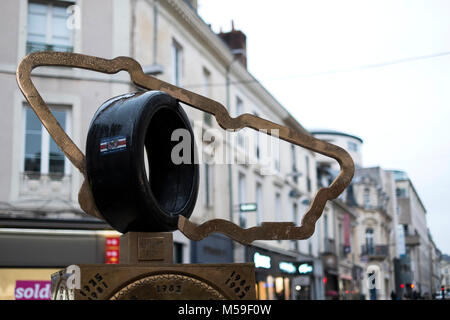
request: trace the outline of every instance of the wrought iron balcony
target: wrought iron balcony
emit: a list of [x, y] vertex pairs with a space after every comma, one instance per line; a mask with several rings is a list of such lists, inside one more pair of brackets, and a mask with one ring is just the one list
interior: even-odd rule
[[329, 253], [336, 254], [336, 248], [334, 239], [325, 239], [325, 244], [323, 253], [324, 252]]
[[66, 52], [73, 52], [73, 48], [72, 46], [58, 45], [42, 43], [34, 42], [27, 42], [26, 47], [26, 54], [27, 54], [39, 51], [47, 51]]
[[408, 246], [415, 246], [420, 245], [420, 236], [418, 235], [405, 235], [405, 244]]
[[382, 260], [388, 257], [389, 253], [389, 247], [386, 245], [372, 245], [374, 246], [363, 245], [361, 249], [361, 256], [366, 256], [370, 259], [378, 259]]

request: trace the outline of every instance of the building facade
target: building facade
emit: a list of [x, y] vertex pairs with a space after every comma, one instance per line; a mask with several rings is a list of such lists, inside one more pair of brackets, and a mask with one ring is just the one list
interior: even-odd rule
[[[147, 0], [57, 1], [9, 0], [1, 2], [3, 35], [10, 45], [0, 52], [0, 79], [4, 108], [0, 146], [9, 154], [1, 158], [0, 180], [0, 244], [17, 248], [1, 256], [0, 266], [14, 269], [28, 267], [30, 274], [43, 263], [48, 269], [48, 274], [71, 263], [106, 263], [105, 248], [108, 239], [120, 235], [103, 222], [83, 214], [77, 202], [77, 194], [83, 178], [60, 151], [27, 104], [16, 83], [15, 72], [19, 61], [28, 53], [41, 50], [75, 52], [111, 59], [118, 56], [131, 56], [141, 63], [145, 72], [163, 80], [199, 93], [224, 104], [232, 116], [249, 113], [307, 132], [287, 111], [246, 69], [245, 35], [238, 30], [216, 35], [196, 12], [197, 1]], [[213, 218], [229, 219], [244, 227], [256, 226], [263, 221], [300, 221], [317, 189], [314, 153], [248, 129], [235, 133], [224, 133], [212, 117], [188, 106], [183, 106], [193, 126], [200, 159], [200, 193], [191, 220], [197, 224]], [[193, 263], [254, 261], [256, 253], [262, 251], [279, 264], [272, 269], [258, 268], [258, 273], [265, 273], [258, 290], [259, 298], [285, 298], [324, 299], [322, 264], [320, 257], [321, 239], [316, 235], [306, 241], [255, 242], [251, 248], [244, 248], [219, 235], [213, 235], [202, 242], [194, 243], [175, 231], [175, 262]], [[42, 67], [33, 71], [33, 81], [60, 124], [80, 149], [84, 150], [89, 123], [98, 107], [109, 98], [140, 89], [130, 84], [127, 74], [105, 75], [79, 69]], [[11, 298], [13, 280], [24, 280], [17, 271], [10, 274], [2, 289], [5, 296]], [[31, 251], [27, 261], [19, 257], [32, 242], [44, 249]], [[240, 209], [242, 204], [256, 204], [256, 211], [246, 212]], [[67, 260], [62, 252], [81, 252]], [[295, 274], [287, 272], [289, 263], [297, 267]], [[26, 245], [17, 239], [29, 239]]]
[[[57, 147], [26, 102], [16, 83], [15, 74], [18, 63], [26, 54], [36, 51], [60, 51], [81, 53], [110, 59], [119, 56], [130, 56], [141, 64], [145, 73], [223, 103], [232, 117], [250, 113], [308, 134], [304, 127], [247, 71], [246, 35], [232, 26], [229, 32], [215, 34], [197, 13], [197, 0], [5, 0], [0, 2], [2, 39], [9, 44], [0, 51], [0, 95], [3, 99], [3, 112], [0, 121], [0, 146], [5, 153], [0, 159], [0, 298], [14, 298], [14, 281], [48, 279], [51, 273], [70, 264], [85, 263], [117, 263], [119, 233], [104, 222], [84, 214], [78, 204], [78, 194], [83, 178]], [[244, 247], [219, 234], [214, 234], [202, 241], [193, 242], [174, 231], [174, 263], [206, 263], [255, 262], [258, 299], [385, 299], [402, 284], [416, 284], [422, 293], [435, 287], [437, 271], [430, 275], [438, 259], [428, 240], [424, 209], [410, 182], [393, 178], [396, 174], [377, 168], [362, 168], [362, 140], [358, 137], [333, 131], [316, 130], [313, 135], [347, 149], [354, 160], [356, 168], [355, 180], [345, 194], [328, 203], [312, 237], [303, 241], [258, 241]], [[298, 226], [317, 190], [330, 184], [340, 169], [336, 161], [247, 128], [237, 132], [224, 132], [213, 117], [189, 106], [183, 105], [193, 127], [198, 151], [200, 171], [199, 195], [191, 220], [200, 223], [216, 218], [230, 220], [244, 228], [260, 225], [264, 221], [294, 221]], [[106, 75], [79, 69], [42, 67], [33, 71], [33, 81], [60, 124], [81, 150], [85, 150], [86, 135], [93, 115], [101, 104], [111, 97], [141, 90], [130, 84], [128, 74]], [[411, 280], [394, 281], [394, 261], [410, 270]], [[398, 224], [402, 224], [406, 240], [406, 251], [398, 249]], [[374, 289], [367, 284], [375, 278]]]
[[[380, 300], [391, 299], [391, 292], [398, 292], [401, 284], [396, 280], [395, 261], [399, 259], [398, 236], [397, 232], [398, 218], [396, 211], [397, 204], [395, 190], [395, 180], [391, 173], [378, 167], [370, 168], [363, 167], [362, 156], [362, 139], [346, 133], [328, 130], [315, 130], [311, 133], [316, 137], [338, 145], [349, 152], [355, 163], [355, 174], [351, 184], [338, 199], [354, 212], [353, 231], [353, 245], [351, 253], [354, 277], [358, 277], [360, 287], [358, 292], [362, 299]], [[332, 181], [338, 173], [339, 168], [337, 163], [323, 157], [318, 157], [318, 174], [321, 178], [323, 186]]]
[[406, 257], [407, 261], [410, 265], [411, 275], [411, 282], [405, 283], [406, 293], [410, 295], [415, 293], [421, 295], [431, 296], [433, 291], [432, 280], [432, 268], [429, 236], [426, 218], [426, 210], [422, 202], [411, 181], [405, 172], [401, 171], [392, 171], [395, 177], [399, 222], [404, 231], [406, 248]]
[[431, 298], [435, 297], [441, 290], [441, 264], [442, 254], [440, 250], [439, 250], [434, 242], [430, 231], [428, 231], [430, 247], [430, 255], [431, 259], [430, 260], [431, 278], [430, 283], [431, 281]]
[[354, 179], [352, 183], [356, 210], [360, 213], [357, 233], [359, 241], [359, 259], [364, 266], [364, 274], [363, 289], [368, 298], [375, 300], [383, 300], [390, 299], [391, 292], [396, 291], [394, 272], [394, 259], [398, 257], [397, 249], [396, 245], [397, 241], [397, 224], [395, 188], [395, 183], [392, 174], [378, 167], [373, 168], [360, 168], [356, 170]]
[[442, 291], [446, 292], [445, 293], [445, 298], [449, 299], [450, 295], [450, 256], [445, 254], [441, 256], [440, 265], [441, 276], [440, 281], [441, 287], [440, 289], [441, 293], [441, 297], [442, 295]]

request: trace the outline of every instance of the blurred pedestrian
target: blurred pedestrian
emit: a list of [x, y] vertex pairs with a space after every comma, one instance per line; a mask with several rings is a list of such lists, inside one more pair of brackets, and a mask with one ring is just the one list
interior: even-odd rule
[[397, 300], [397, 296], [395, 292], [392, 290], [391, 293], [390, 297], [391, 295], [391, 300]]

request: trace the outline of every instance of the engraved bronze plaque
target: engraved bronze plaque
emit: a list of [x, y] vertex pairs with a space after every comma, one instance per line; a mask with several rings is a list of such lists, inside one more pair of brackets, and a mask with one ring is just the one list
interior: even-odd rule
[[155, 260], [159, 261], [164, 260], [165, 247], [164, 238], [162, 237], [154, 237], [150, 238], [142, 238], [138, 239], [138, 260], [142, 261], [149, 260]]
[[79, 265], [80, 288], [70, 288], [69, 284], [71, 273], [66, 269], [52, 275], [52, 299], [65, 300], [154, 300], [252, 300], [256, 299], [255, 282], [255, 274], [254, 263], [237, 263], [235, 264], [190, 264], [186, 265], [178, 264], [155, 266], [131, 265]]
[[188, 297], [195, 297], [196, 300], [225, 300], [224, 295], [218, 290], [206, 283], [189, 276], [178, 274], [164, 274], [160, 275], [152, 275], [136, 281], [123, 288], [112, 297], [111, 300], [184, 300]]
[[130, 232], [120, 236], [120, 249], [119, 262], [122, 264], [150, 264], [173, 263], [173, 234], [169, 232], [152, 233], [138, 232]]

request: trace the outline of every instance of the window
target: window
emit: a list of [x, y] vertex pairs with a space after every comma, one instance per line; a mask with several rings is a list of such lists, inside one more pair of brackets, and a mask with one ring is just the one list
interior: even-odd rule
[[[297, 203], [294, 202], [292, 206], [292, 220], [296, 226], [297, 225], [299, 224], [298, 217], [298, 207]], [[299, 249], [298, 241], [297, 240], [293, 240], [294, 246], [294, 250], [298, 251]]]
[[36, 51], [52, 51], [73, 52], [73, 36], [72, 31], [67, 26], [67, 22], [71, 13], [67, 9], [70, 3], [53, 1], [41, 1], [39, 2], [30, 2], [28, 5], [27, 30], [27, 43], [26, 50], [27, 54]]
[[365, 208], [369, 208], [370, 206], [370, 192], [369, 188], [365, 188], [364, 191], [363, 196], [364, 206]]
[[[243, 204], [246, 203], [246, 178], [244, 174], [239, 172], [238, 187], [239, 204]], [[246, 218], [245, 213], [240, 212], [239, 221], [239, 225], [243, 228], [247, 227], [246, 226]]]
[[182, 84], [182, 47], [174, 40], [173, 39], [172, 48], [172, 79], [173, 84], [177, 86], [181, 86]]
[[410, 235], [409, 232], [409, 226], [405, 224], [406, 225], [403, 225], [404, 230], [404, 234], [406, 235]]
[[308, 156], [305, 156], [306, 166], [306, 175], [307, 191], [310, 192], [311, 192], [312, 188], [311, 184], [310, 171], [310, 161]]
[[274, 158], [274, 165], [276, 172], [280, 172], [280, 141], [278, 138], [272, 137], [271, 138], [272, 150]]
[[[260, 142], [259, 131], [254, 130], [255, 142], [255, 155], [258, 160], [260, 159]], [[255, 111], [254, 115], [257, 117], [258, 117], [258, 115]]]
[[238, 116], [244, 113], [243, 101], [238, 97], [236, 97], [236, 116]]
[[213, 166], [209, 164], [205, 163], [204, 166], [204, 207], [209, 208], [213, 206]]
[[294, 202], [292, 208], [292, 221], [297, 225], [299, 225], [298, 214], [298, 206], [296, 202]]
[[[277, 222], [281, 220], [282, 218], [281, 198], [281, 194], [278, 192], [276, 192], [275, 197], [275, 203], [274, 201], [275, 207], [275, 221]], [[280, 243], [283, 241], [279, 240], [278, 239], [278, 243]]]
[[[30, 107], [26, 106], [24, 114], [25, 129], [24, 160], [23, 169], [25, 174], [30, 178], [40, 178], [41, 174], [48, 175], [54, 179], [62, 178], [62, 176], [69, 174], [69, 165], [63, 153], [50, 136], [34, 112]], [[67, 108], [57, 107], [52, 107], [52, 112], [58, 122], [65, 131], [70, 135], [70, 113]]]
[[357, 152], [358, 150], [358, 146], [355, 142], [349, 141], [348, 144], [348, 148], [350, 151]]
[[278, 192], [276, 192], [275, 197], [275, 221], [277, 222], [281, 220], [281, 212], [282, 214], [281, 207], [281, 194]]
[[400, 198], [402, 198], [406, 197], [406, 189], [402, 188], [396, 188], [396, 196]]
[[[244, 113], [244, 109], [243, 102], [239, 97], [236, 97], [236, 116], [238, 116]], [[238, 144], [240, 147], [244, 147], [244, 137], [242, 129], [241, 131], [237, 133], [238, 135]]]
[[324, 232], [325, 246], [323, 247], [327, 248], [328, 236], [328, 216], [326, 213], [324, 216]]
[[374, 232], [372, 228], [367, 228], [365, 233], [366, 247], [366, 254], [373, 254], [374, 248], [374, 242], [373, 244], [374, 238]]
[[256, 218], [257, 225], [260, 225], [262, 220], [263, 212], [263, 198], [262, 187], [261, 183], [257, 183], [256, 186], [256, 195], [255, 195], [257, 207]]
[[[209, 71], [205, 68], [203, 68], [203, 88], [202, 93], [204, 96], [209, 98], [211, 94], [210, 95], [211, 83], [211, 75]], [[203, 113], [203, 117], [204, 123], [211, 127], [212, 124], [212, 115], [208, 113], [204, 112]]]
[[297, 170], [297, 162], [296, 151], [295, 146], [291, 144], [291, 159], [292, 167], [293, 181], [296, 183], [298, 183], [298, 175], [295, 173], [299, 172]]

